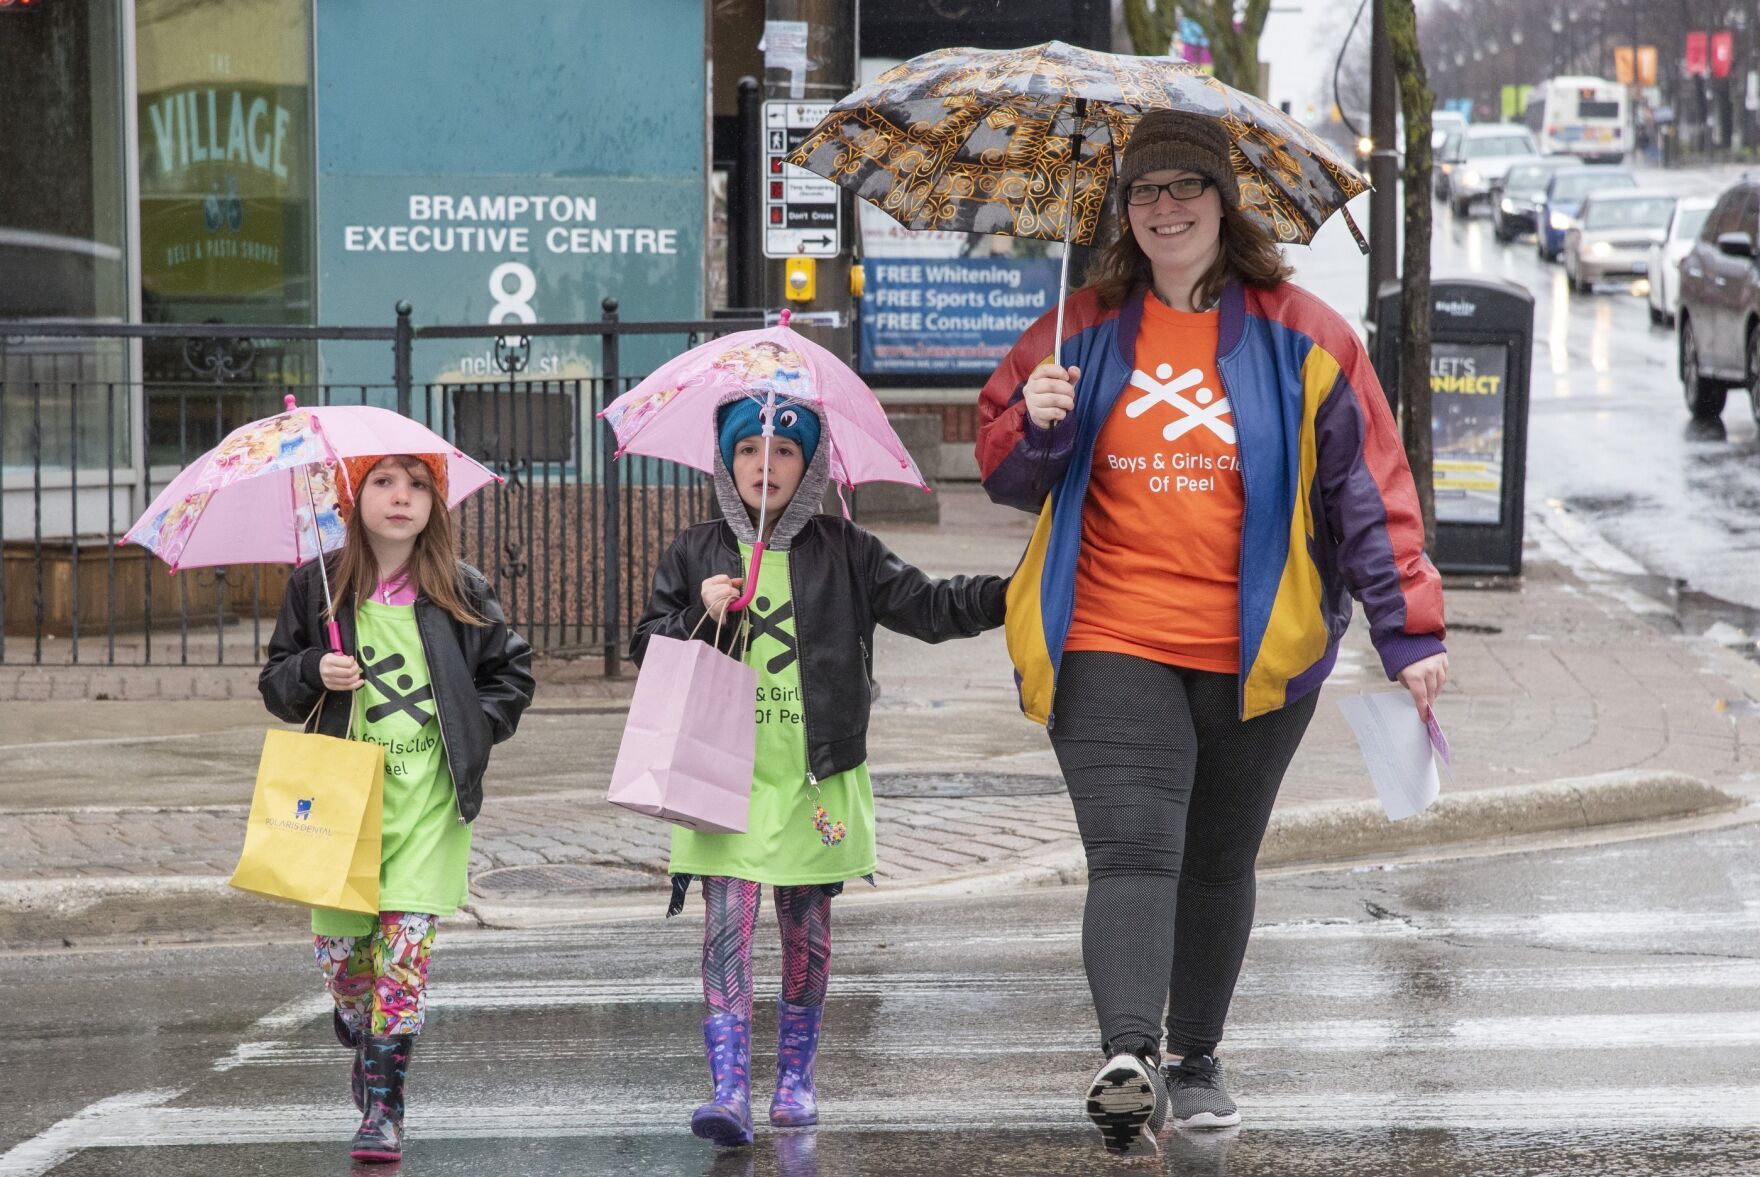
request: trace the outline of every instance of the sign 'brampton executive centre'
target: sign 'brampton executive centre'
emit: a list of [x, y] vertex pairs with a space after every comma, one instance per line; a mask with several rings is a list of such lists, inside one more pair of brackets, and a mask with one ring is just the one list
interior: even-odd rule
[[[399, 299], [411, 302], [417, 324], [513, 324], [597, 322], [604, 298], [617, 298], [626, 317], [645, 319], [687, 318], [700, 314], [704, 288], [701, 186], [663, 177], [510, 177], [479, 180], [466, 190], [436, 191], [432, 176], [326, 176], [321, 217], [324, 317], [338, 321], [381, 322]], [[586, 373], [570, 357], [589, 358], [578, 339], [557, 339], [534, 344], [529, 371], [535, 376]], [[493, 374], [479, 355], [439, 357], [417, 348], [417, 379]], [[377, 379], [368, 350], [330, 346], [324, 350], [332, 379]]]
[[410, 194], [405, 224], [349, 224], [344, 227], [344, 248], [350, 252], [531, 253], [536, 241], [541, 249], [554, 254], [677, 254], [679, 230], [663, 226], [599, 225], [599, 203], [596, 197], [553, 195], [482, 195]]

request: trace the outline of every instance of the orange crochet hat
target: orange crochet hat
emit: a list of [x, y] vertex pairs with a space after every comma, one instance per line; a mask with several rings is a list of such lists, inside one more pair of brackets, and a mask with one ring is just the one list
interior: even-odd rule
[[342, 477], [339, 481], [337, 500], [342, 519], [346, 522], [352, 514], [355, 503], [356, 490], [377, 464], [388, 457], [408, 457], [422, 461], [432, 473], [436, 499], [443, 508], [448, 503], [447, 460], [444, 454], [414, 454], [410, 455], [370, 455], [341, 458]]

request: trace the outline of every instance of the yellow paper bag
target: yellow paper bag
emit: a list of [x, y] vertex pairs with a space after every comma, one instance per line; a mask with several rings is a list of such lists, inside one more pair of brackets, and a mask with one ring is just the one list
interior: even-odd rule
[[368, 914], [378, 913], [384, 761], [383, 749], [377, 744], [311, 734], [272, 730], [266, 733], [243, 848], [230, 885], [249, 892], [305, 905]]

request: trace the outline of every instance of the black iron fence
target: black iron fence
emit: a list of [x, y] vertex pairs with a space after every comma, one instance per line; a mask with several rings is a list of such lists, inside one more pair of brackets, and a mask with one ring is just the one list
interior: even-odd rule
[[[169, 571], [140, 547], [118, 545], [130, 525], [175, 474], [239, 425], [278, 412], [289, 392], [302, 404], [378, 403], [418, 419], [504, 478], [460, 505], [456, 516], [465, 557], [489, 576], [511, 620], [541, 651], [601, 656], [606, 675], [620, 672], [621, 648], [643, 604], [653, 564], [677, 530], [716, 509], [705, 475], [673, 463], [633, 456], [616, 459], [614, 438], [596, 414], [644, 374], [626, 371], [626, 341], [641, 336], [646, 357], [682, 350], [716, 334], [763, 325], [757, 318], [626, 323], [608, 298], [599, 323], [414, 326], [404, 303], [394, 323], [376, 327], [0, 323], [0, 664], [223, 665], [256, 662], [274, 622], [289, 567], [253, 565]], [[416, 384], [412, 357], [422, 341], [482, 341], [483, 375]], [[389, 344], [385, 381], [337, 384], [317, 379], [319, 346]], [[577, 362], [562, 371], [533, 371], [534, 340], [573, 341]]]

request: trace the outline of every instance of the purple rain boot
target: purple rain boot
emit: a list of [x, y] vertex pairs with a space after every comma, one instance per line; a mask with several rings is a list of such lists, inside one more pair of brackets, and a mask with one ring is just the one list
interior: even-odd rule
[[753, 1141], [750, 1101], [750, 1019], [727, 1013], [716, 1013], [705, 1018], [703, 1026], [705, 1046], [714, 1087], [711, 1101], [697, 1108], [690, 1119], [693, 1134], [719, 1145], [734, 1147], [748, 1145]]
[[401, 1160], [404, 1141], [405, 1080], [415, 1035], [389, 1037], [367, 1036], [364, 1045], [364, 1071], [367, 1108], [351, 1146], [351, 1158], [363, 1162], [393, 1164]]
[[815, 1059], [819, 1041], [823, 1006], [797, 1006], [778, 999], [778, 1043], [776, 1088], [769, 1114], [772, 1125], [778, 1127], [796, 1127], [813, 1125], [818, 1122], [815, 1076]]

